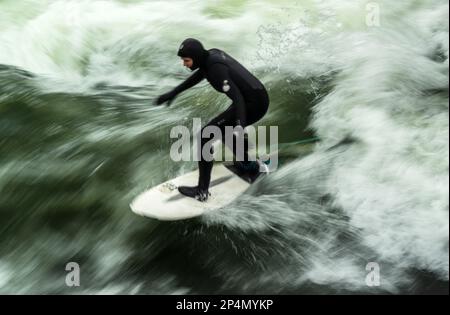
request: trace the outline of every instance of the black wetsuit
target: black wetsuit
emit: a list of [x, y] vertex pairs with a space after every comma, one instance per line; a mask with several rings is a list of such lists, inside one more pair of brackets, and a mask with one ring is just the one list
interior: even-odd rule
[[[233, 101], [228, 109], [209, 122], [202, 130], [208, 126], [216, 126], [220, 128], [223, 137], [225, 137], [225, 126], [230, 126], [234, 127], [239, 126], [245, 127], [259, 121], [267, 112], [269, 105], [269, 96], [263, 84], [243, 66], [233, 58], [223, 51], [216, 49], [204, 50], [202, 44], [194, 39], [188, 39], [182, 44], [178, 53], [179, 57], [188, 57], [194, 59], [194, 64], [191, 70], [197, 70], [194, 74], [168, 94], [162, 100], [172, 100], [178, 94], [196, 85], [206, 78], [213, 88], [219, 92], [227, 95]], [[202, 191], [208, 191], [213, 163], [214, 162], [205, 161], [202, 156], [199, 165], [200, 176], [198, 186]], [[202, 137], [202, 148], [211, 139]], [[245, 160], [248, 160], [247, 151], [244, 155]], [[248, 148], [248, 143], [246, 143], [246, 151]]]

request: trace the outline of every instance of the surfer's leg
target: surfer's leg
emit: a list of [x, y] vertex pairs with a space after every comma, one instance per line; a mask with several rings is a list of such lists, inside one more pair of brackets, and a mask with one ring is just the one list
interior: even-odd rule
[[[195, 198], [201, 201], [206, 201], [209, 194], [208, 192], [211, 180], [211, 174], [214, 162], [204, 158], [202, 154], [204, 148], [212, 138], [209, 136], [204, 137], [202, 135], [200, 145], [199, 178], [198, 187], [180, 187], [179, 189], [182, 194]], [[246, 103], [247, 109], [247, 118], [248, 126], [260, 120], [266, 113], [269, 103], [268, 95], [264, 89], [259, 91], [255, 91], [255, 97], [251, 99]], [[233, 105], [224, 112], [209, 122], [201, 131], [201, 136], [205, 128], [212, 126], [218, 127], [222, 134], [222, 141], [226, 144], [225, 138], [226, 126], [236, 127], [236, 111]], [[249, 142], [247, 136], [246, 138], [243, 132], [239, 136], [244, 137], [243, 142], [244, 143], [243, 162], [244, 167], [251, 169], [256, 165], [260, 166], [254, 161], [250, 161], [248, 156]], [[234, 135], [234, 146], [231, 148], [235, 157], [239, 156], [238, 154], [238, 150], [243, 148], [238, 148], [239, 141], [238, 136]], [[258, 172], [258, 168], [256, 168], [256, 173]], [[211, 146], [211, 154], [213, 154]]]
[[[212, 120], [205, 126], [204, 126], [200, 132], [201, 139], [199, 149], [199, 153], [200, 158], [199, 165], [199, 175], [198, 186], [194, 187], [187, 187], [183, 186], [178, 188], [181, 194], [190, 197], [194, 198], [200, 201], [207, 201], [209, 194], [208, 190], [210, 185], [212, 168], [213, 168], [213, 161], [205, 158], [203, 155], [203, 150], [208, 143], [212, 139], [211, 135], [207, 135], [203, 138], [203, 132], [206, 128], [214, 126], [219, 128], [223, 135], [225, 130], [225, 126], [229, 125], [233, 121], [235, 117], [235, 113], [234, 108], [230, 107], [230, 108]], [[211, 157], [213, 153], [213, 149], [211, 145], [210, 151]]]
[[[196, 199], [200, 201], [206, 201], [209, 195], [208, 191], [210, 186], [212, 167], [213, 169], [213, 161], [206, 160], [201, 153], [202, 153], [204, 147], [212, 138], [207, 136], [202, 138], [201, 136], [199, 170], [199, 179], [197, 187], [179, 187], [180, 193]], [[247, 121], [249, 126], [250, 125], [260, 120], [264, 116], [267, 111], [268, 105], [268, 97], [266, 91], [255, 92], [254, 101], [248, 102]], [[224, 112], [209, 122], [201, 131], [201, 135], [203, 134], [203, 130], [209, 126], [216, 126], [222, 131], [222, 140], [226, 145], [225, 136], [226, 126], [236, 127], [236, 112], [234, 106], [232, 105]], [[244, 139], [244, 161], [249, 161], [248, 154], [249, 142], [247, 136]], [[235, 156], [237, 156], [237, 145], [233, 145], [232, 151]], [[235, 144], [240, 143], [236, 137], [236, 135], [234, 135]], [[211, 146], [211, 154], [213, 154]]]
[[[258, 90], [254, 92], [253, 97], [249, 98], [246, 103], [247, 113], [247, 125], [246, 127], [255, 123], [262, 119], [268, 111], [269, 103], [269, 98], [268, 94], [266, 90]], [[259, 173], [260, 169], [260, 163], [257, 161], [250, 161], [248, 155], [248, 151], [250, 144], [246, 135], [247, 134], [243, 134], [244, 140], [245, 144], [244, 151], [245, 149], [244, 156], [245, 157], [243, 161], [237, 161], [236, 165], [244, 171], [251, 173]], [[236, 157], [236, 152], [234, 152], [234, 153]], [[237, 139], [234, 140], [237, 141]]]
[[[224, 112], [209, 122], [206, 126], [202, 128], [201, 135], [203, 135], [203, 130], [209, 127], [214, 126], [219, 128], [222, 134], [222, 141], [224, 136], [226, 126], [233, 126], [234, 122], [235, 114], [234, 108], [230, 107]], [[200, 154], [199, 169], [199, 182], [198, 184], [199, 188], [205, 191], [208, 191], [211, 179], [211, 174], [213, 165], [213, 161], [209, 161], [204, 158], [203, 154]], [[202, 136], [201, 139], [200, 153], [202, 153], [205, 146], [208, 142], [212, 139], [211, 136]], [[211, 147], [211, 154], [213, 154]]]
[[247, 113], [247, 125], [251, 125], [257, 122], [263, 118], [267, 112], [269, 107], [269, 102], [270, 102], [268, 94], [266, 90], [257, 90], [253, 92], [253, 97], [249, 99], [246, 103]]

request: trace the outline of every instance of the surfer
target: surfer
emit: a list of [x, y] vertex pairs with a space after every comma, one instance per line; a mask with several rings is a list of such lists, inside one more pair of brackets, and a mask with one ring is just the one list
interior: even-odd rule
[[[222, 131], [222, 141], [225, 142], [225, 127], [230, 126], [234, 128], [239, 126], [244, 128], [260, 120], [267, 112], [269, 105], [269, 96], [263, 84], [241, 64], [225, 52], [218, 49], [206, 50], [200, 41], [190, 38], [182, 42], [177, 55], [182, 58], [184, 66], [195, 72], [185, 81], [169, 92], [158, 97], [156, 104], [160, 105], [167, 102], [169, 106], [177, 95], [206, 79], [215, 90], [228, 96], [232, 102], [229, 108], [208, 123], [201, 131], [210, 126], [217, 126]], [[183, 186], [178, 188], [179, 192], [184, 195], [202, 201], [208, 200], [213, 161], [207, 161], [200, 153], [199, 170], [199, 178], [198, 185], [194, 187]], [[234, 138], [235, 144], [240, 143], [237, 138], [241, 136], [244, 144], [243, 161], [236, 161], [235, 165], [240, 169], [256, 177], [263, 170], [265, 165], [259, 161], [250, 161], [248, 155], [248, 140], [244, 132], [239, 132]], [[201, 136], [201, 149], [213, 138]], [[238, 157], [238, 145], [233, 145], [233, 154]]]

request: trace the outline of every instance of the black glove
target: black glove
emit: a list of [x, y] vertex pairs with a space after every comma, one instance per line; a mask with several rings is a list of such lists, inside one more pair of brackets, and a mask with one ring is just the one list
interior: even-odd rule
[[155, 103], [157, 104], [155, 105], [160, 105], [166, 102], [168, 103], [168, 106], [170, 106], [174, 99], [175, 99], [176, 95], [173, 91], [166, 93], [158, 97], [158, 98]]

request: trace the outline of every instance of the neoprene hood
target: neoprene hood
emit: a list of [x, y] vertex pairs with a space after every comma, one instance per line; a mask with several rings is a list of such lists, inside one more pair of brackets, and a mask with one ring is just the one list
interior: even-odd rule
[[191, 69], [193, 71], [205, 65], [205, 63], [209, 53], [204, 47], [201, 42], [195, 39], [191, 38], [184, 40], [180, 47], [178, 51], [178, 57], [191, 58], [193, 59], [193, 65]]

